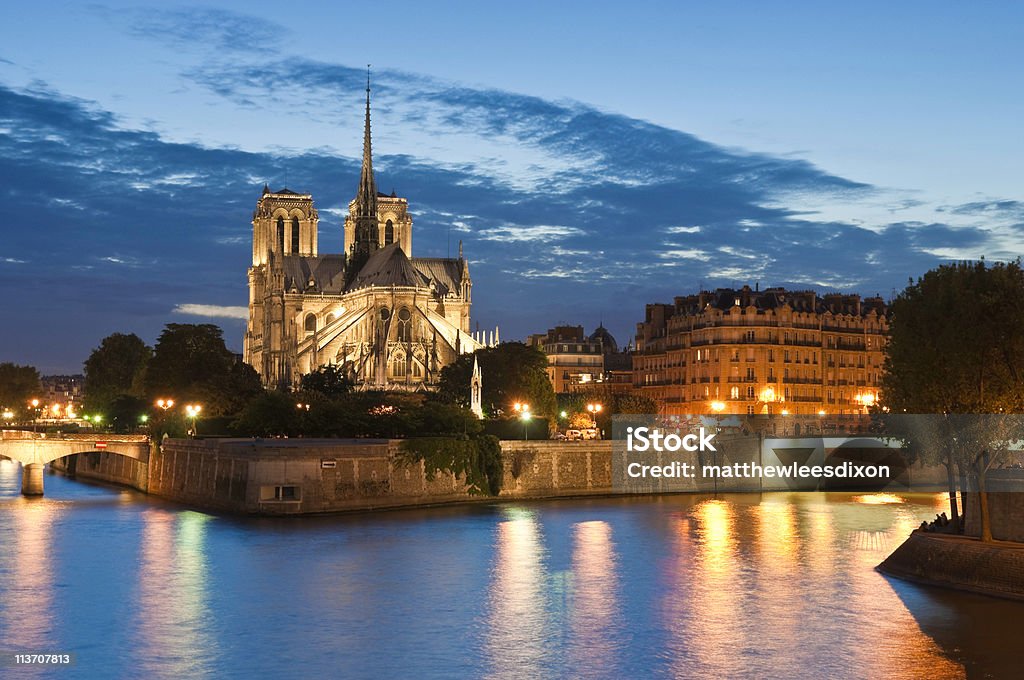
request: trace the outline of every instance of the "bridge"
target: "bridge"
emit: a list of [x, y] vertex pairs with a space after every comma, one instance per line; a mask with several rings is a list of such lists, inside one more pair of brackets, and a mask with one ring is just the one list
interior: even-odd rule
[[43, 474], [45, 465], [61, 457], [82, 453], [99, 452], [114, 453], [145, 462], [149, 460], [149, 441], [145, 435], [62, 434], [35, 433], [27, 431], [4, 430], [0, 439], [0, 456], [22, 463], [22, 494], [26, 496], [43, 496]]

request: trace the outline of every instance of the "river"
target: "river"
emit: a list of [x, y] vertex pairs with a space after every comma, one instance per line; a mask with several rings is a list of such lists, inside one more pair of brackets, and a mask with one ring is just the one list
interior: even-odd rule
[[1001, 677], [1020, 672], [1019, 626], [1024, 604], [919, 586], [883, 577], [873, 569], [917, 524], [945, 508], [941, 496], [826, 493], [615, 498], [489, 504], [316, 518], [256, 519], [208, 515], [141, 495], [47, 475], [45, 499], [21, 498], [18, 464], [0, 460], [0, 652], [74, 652], [74, 665], [58, 669], [0, 668], [1, 677], [122, 678], [394, 678], [876, 677]]

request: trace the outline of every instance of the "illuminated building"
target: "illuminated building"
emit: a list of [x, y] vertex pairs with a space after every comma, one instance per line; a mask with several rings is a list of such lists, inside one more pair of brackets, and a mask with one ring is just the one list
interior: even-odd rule
[[356, 196], [349, 204], [349, 213], [344, 221], [343, 252], [334, 254], [319, 253], [318, 214], [311, 195], [285, 189], [273, 192], [266, 185], [254, 211], [252, 265], [249, 270], [249, 317], [244, 343], [244, 360], [255, 368], [267, 386], [278, 387], [296, 384], [301, 376], [326, 365], [337, 365], [359, 386], [378, 389], [418, 390], [437, 382], [441, 369], [460, 355], [497, 342], [497, 329], [489, 334], [489, 343], [470, 331], [471, 280], [460, 242], [458, 258], [412, 258], [412, 220], [406, 199], [378, 192], [372, 165], [370, 122], [370, 89], [367, 85], [362, 167]]
[[865, 413], [877, 400], [888, 324], [886, 303], [879, 297], [862, 299], [857, 295], [828, 294], [771, 288], [762, 291], [745, 286], [741, 289], [721, 289], [675, 298], [672, 304], [648, 304], [644, 321], [637, 324], [636, 350], [633, 355], [633, 389], [655, 400], [665, 415], [707, 413], [831, 415]]

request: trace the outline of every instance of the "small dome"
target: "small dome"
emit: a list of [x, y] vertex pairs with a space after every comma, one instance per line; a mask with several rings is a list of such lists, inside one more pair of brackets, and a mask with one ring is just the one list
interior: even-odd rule
[[610, 333], [602, 324], [588, 337], [591, 342], [601, 342], [605, 353], [619, 351], [617, 343], [613, 336]]

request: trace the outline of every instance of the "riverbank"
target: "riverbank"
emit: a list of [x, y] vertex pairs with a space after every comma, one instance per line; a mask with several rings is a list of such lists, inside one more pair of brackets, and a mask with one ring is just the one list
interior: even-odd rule
[[1024, 600], [1024, 543], [1003, 541], [983, 542], [979, 538], [931, 533], [916, 531], [876, 568], [883, 574], [916, 582], [1010, 599]]
[[[614, 495], [628, 490], [613, 475], [613, 454], [613, 441], [574, 442], [501, 440], [501, 483], [497, 497], [471, 494], [464, 475], [441, 471], [430, 475], [422, 462], [411, 460], [404, 450], [411, 440], [365, 439], [206, 439], [169, 439], [127, 457], [111, 450], [91, 450], [54, 460], [53, 469], [86, 479], [121, 485], [185, 505], [217, 511], [253, 515], [304, 515], [473, 502], [498, 499], [540, 499]], [[843, 490], [814, 479], [769, 477], [751, 488], [751, 481], [744, 478], [709, 479], [695, 478], [659, 481], [644, 488], [644, 493]], [[729, 443], [728, 463], [779, 464], [779, 445], [768, 439], [762, 449], [758, 437], [737, 437]], [[907, 472], [903, 479], [934, 477], [935, 470], [917, 469]], [[822, 465], [833, 459], [823, 447], [817, 454]], [[794, 444], [786, 439], [782, 451]], [[858, 491], [878, 490], [854, 486]], [[842, 450], [843, 461], [850, 451]], [[689, 463], [697, 464], [695, 453]]]

